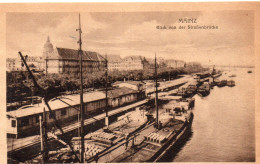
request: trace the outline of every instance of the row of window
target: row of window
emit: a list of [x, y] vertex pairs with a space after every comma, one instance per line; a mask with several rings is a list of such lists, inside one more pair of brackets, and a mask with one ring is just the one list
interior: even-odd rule
[[[21, 119], [21, 123], [20, 121], [22, 127], [24, 126], [28, 126], [30, 123], [30, 119], [36, 118], [34, 119], [36, 119], [36, 123], [40, 122], [39, 121], [39, 117], [38, 115], [34, 117], [29, 117]], [[92, 105], [94, 109], [96, 109], [101, 108], [105, 106], [105, 102], [104, 101], [100, 102], [102, 101], [96, 101], [98, 102], [91, 103], [91, 107]], [[63, 116], [67, 115], [67, 109], [62, 109], [61, 112], [61, 116]], [[49, 112], [49, 119], [53, 119], [56, 118], [56, 111], [55, 113], [54, 111], [52, 116]], [[16, 127], [16, 120], [12, 120], [11, 122], [12, 126], [11, 124], [12, 127]]]
[[[62, 110], [61, 111], [61, 116], [63, 116], [67, 115], [67, 111], [68, 110], [64, 109]], [[56, 114], [57, 113], [53, 112], [53, 115], [49, 114], [49, 119], [53, 119], [56, 118]]]
[[[30, 124], [29, 119], [31, 118], [24, 118], [22, 119], [21, 120], [21, 126], [23, 127], [24, 126], [28, 126]], [[61, 110], [61, 116], [65, 116], [67, 114], [67, 110]], [[11, 121], [12, 127], [16, 127], [16, 120], [13, 120]], [[50, 113], [49, 115], [49, 119], [51, 119], [56, 118], [56, 114], [54, 111], [53, 115], [54, 113], [54, 118]], [[36, 123], [40, 122], [39, 121], [39, 116], [35, 116], [34, 118], [36, 119]]]

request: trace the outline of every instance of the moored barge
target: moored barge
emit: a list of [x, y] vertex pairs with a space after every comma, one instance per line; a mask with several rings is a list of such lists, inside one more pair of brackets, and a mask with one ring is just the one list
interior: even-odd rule
[[143, 140], [140, 144], [136, 145], [127, 150], [123, 153], [112, 160], [107, 162], [156, 162], [163, 158], [167, 151], [177, 143], [191, 127], [194, 115], [191, 110], [191, 108], [185, 109], [173, 105], [171, 110], [166, 110], [166, 112], [160, 115], [161, 119], [160, 120], [160, 126], [158, 129], [154, 127], [150, 127], [149, 132], [145, 134]]
[[227, 86], [232, 87], [236, 86], [235, 85], [235, 81], [233, 80], [228, 80], [227, 82]]
[[198, 95], [203, 96], [207, 96], [210, 92], [210, 84], [208, 83], [203, 83], [198, 89], [197, 91]]

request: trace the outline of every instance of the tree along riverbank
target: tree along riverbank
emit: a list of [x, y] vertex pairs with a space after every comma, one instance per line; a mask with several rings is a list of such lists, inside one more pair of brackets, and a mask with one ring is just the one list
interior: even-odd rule
[[[39, 85], [46, 90], [47, 94], [51, 98], [60, 95], [65, 94], [69, 94], [78, 93], [80, 86], [80, 81], [78, 76], [76, 76], [65, 74], [49, 74], [45, 75], [42, 73], [36, 73], [35, 76]], [[39, 96], [40, 94], [38, 90], [34, 87], [32, 81], [29, 76], [27, 72], [7, 72], [7, 103], [21, 102], [26, 101], [31, 101], [33, 96]], [[118, 71], [108, 72], [108, 87], [111, 87], [111, 84], [117, 81], [130, 80], [142, 81], [145, 80], [154, 80], [154, 71], [153, 67], [148, 69], [140, 70], [122, 71]], [[176, 68], [162, 67], [158, 68], [158, 80], [160, 81], [171, 80], [175, 79], [179, 76], [185, 74], [190, 74], [205, 71], [209, 69], [203, 67], [199, 64], [195, 65], [188, 65], [184, 67], [180, 68]], [[104, 89], [106, 81], [105, 71], [100, 71], [93, 73], [84, 73], [83, 76], [83, 87], [85, 91], [96, 89]], [[17, 103], [21, 105], [23, 103]]]

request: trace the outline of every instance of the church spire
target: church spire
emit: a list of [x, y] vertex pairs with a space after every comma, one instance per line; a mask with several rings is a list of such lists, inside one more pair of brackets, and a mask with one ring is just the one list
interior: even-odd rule
[[44, 44], [43, 51], [43, 58], [45, 59], [49, 57], [49, 54], [53, 53], [54, 49], [52, 43], [50, 42], [50, 38], [48, 35], [46, 43]]

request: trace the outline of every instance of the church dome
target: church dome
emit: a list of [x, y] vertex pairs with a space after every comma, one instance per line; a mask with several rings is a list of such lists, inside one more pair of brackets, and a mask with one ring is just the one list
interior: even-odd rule
[[43, 52], [43, 58], [45, 59], [51, 56], [48, 56], [52, 53], [53, 53], [54, 50], [53, 47], [52, 43], [50, 41], [49, 35], [45, 44], [44, 43]]

